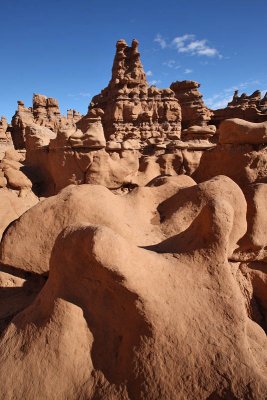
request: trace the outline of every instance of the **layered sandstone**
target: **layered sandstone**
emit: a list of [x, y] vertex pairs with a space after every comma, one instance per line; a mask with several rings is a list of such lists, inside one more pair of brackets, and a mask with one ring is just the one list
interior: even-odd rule
[[[87, 183], [101, 184], [111, 189], [117, 189], [134, 185], [143, 185], [159, 175], [168, 175], [187, 174], [199, 180], [213, 176], [212, 170], [228, 174], [239, 183], [242, 176], [248, 171], [243, 162], [233, 169], [227, 155], [232, 158], [232, 149], [236, 154], [236, 160], [253, 160], [256, 149], [254, 145], [261, 145], [264, 141], [262, 134], [258, 134], [258, 140], [254, 133], [241, 139], [237, 125], [228, 129], [230, 122], [224, 121], [219, 128], [211, 122], [217, 123], [213, 116], [213, 112], [206, 107], [198, 89], [200, 85], [194, 81], [178, 81], [173, 83], [170, 89], [159, 89], [154, 86], [149, 86], [140, 58], [137, 41], [133, 40], [129, 47], [123, 39], [117, 42], [111, 79], [108, 85], [99, 95], [95, 96], [89, 106], [87, 115], [81, 118], [80, 114], [72, 110], [68, 110], [67, 119], [60, 114], [57, 100], [40, 95], [34, 95], [32, 108], [25, 108], [21, 100], [12, 122], [11, 132], [16, 146], [26, 149], [26, 163], [35, 179], [35, 184], [39, 195], [50, 195], [58, 192], [67, 185]], [[262, 100], [258, 91], [248, 97], [235, 95], [229, 107], [234, 110], [250, 107], [260, 109], [263, 116], [265, 111], [266, 95]], [[256, 169], [263, 171], [264, 149], [259, 148], [260, 167], [253, 164], [252, 174], [257, 174]], [[214, 158], [222, 151], [222, 156], [213, 170], [213, 160], [206, 168], [205, 159]], [[244, 121], [242, 130], [246, 131], [248, 122]], [[253, 148], [243, 148], [242, 145], [253, 145]], [[228, 127], [223, 134], [224, 124]], [[253, 131], [263, 129], [258, 126]], [[243, 156], [247, 151], [249, 156]]]
[[11, 132], [14, 144], [16, 149], [24, 149], [26, 140], [25, 136], [26, 127], [35, 124], [46, 127], [55, 132], [60, 128], [73, 126], [82, 116], [74, 110], [69, 110], [67, 117], [61, 115], [57, 99], [47, 97], [38, 93], [33, 95], [32, 107], [25, 107], [24, 102], [20, 100], [18, 102], [18, 107], [16, 112], [12, 119], [12, 127]]
[[107, 87], [101, 91], [101, 93], [93, 98], [89, 108], [88, 115], [93, 112], [99, 109], [103, 111], [102, 121], [106, 138], [110, 143], [110, 148], [121, 148], [124, 142], [130, 140], [134, 140], [136, 144], [141, 142], [144, 145], [149, 145], [180, 138], [181, 115], [179, 103], [175, 97], [173, 91], [169, 89], [159, 89], [154, 86], [149, 86], [140, 58], [137, 40], [133, 40], [132, 44], [129, 48], [124, 40], [118, 40], [116, 48], [116, 52], [112, 69], [112, 77]]
[[252, 122], [262, 122], [267, 120], [267, 93], [262, 97], [261, 91], [257, 90], [250, 95], [243, 93], [239, 96], [237, 89], [234, 93], [232, 101], [229, 102], [226, 108], [222, 109], [214, 110], [214, 114], [212, 119], [213, 123], [218, 124], [225, 119], [233, 118], [237, 118]]
[[25, 175], [24, 155], [11, 148], [11, 149], [6, 150], [4, 156], [0, 162], [0, 241], [4, 231], [10, 223], [18, 218], [26, 211], [33, 206], [38, 203], [38, 199], [32, 191], [32, 181]]
[[[215, 126], [191, 126], [189, 130], [184, 130], [181, 138], [181, 107], [172, 89], [159, 89], [154, 86], [149, 86], [140, 58], [137, 41], [133, 40], [131, 48], [121, 39], [117, 44], [111, 79], [108, 86], [91, 101], [87, 115], [79, 119], [75, 112], [69, 109], [67, 124], [61, 119], [56, 102], [39, 95], [34, 97], [33, 112], [22, 109], [19, 113], [25, 113], [25, 117], [18, 119], [23, 122], [23, 145], [26, 149], [26, 164], [39, 174], [40, 195], [54, 194], [69, 184], [93, 183], [102, 184], [112, 190], [124, 186], [144, 184], [159, 175], [186, 173], [191, 174], [197, 167], [203, 151], [214, 146]], [[16, 132], [16, 124], [13, 119], [13, 127]], [[48, 104], [50, 117], [48, 118]]]
[[201, 86], [198, 82], [186, 80], [184, 81], [177, 81], [171, 84], [170, 88], [174, 91], [175, 95], [178, 100], [181, 107], [182, 113], [182, 126], [184, 130], [194, 125], [199, 126], [206, 126], [210, 120], [213, 113], [204, 103], [202, 96], [198, 89]]
[[[0, 364], [1, 385], [0, 400], [47, 400], [94, 400], [98, 399], [131, 400], [147, 399], [208, 400], [265, 400], [267, 391], [267, 295], [267, 223], [266, 212], [267, 190], [267, 138], [266, 95], [262, 100], [258, 93], [241, 101], [236, 93], [230, 108], [237, 111], [233, 118], [223, 118], [219, 125], [203, 102], [198, 83], [193, 81], [174, 82], [169, 89], [159, 89], [148, 84], [141, 62], [136, 39], [130, 47], [121, 39], [117, 45], [110, 84], [91, 101], [87, 115], [83, 117], [72, 109], [63, 118], [55, 99], [34, 94], [32, 107], [27, 109], [21, 101], [10, 128], [4, 118], [0, 123], [0, 146], [6, 146], [0, 159]], [[238, 111], [252, 108], [263, 119], [247, 121], [238, 117]], [[10, 131], [18, 150], [13, 150]]]
[[3, 158], [6, 151], [13, 148], [13, 143], [11, 135], [8, 129], [9, 128], [8, 125], [6, 117], [2, 116], [0, 122], [0, 162], [2, 158]]

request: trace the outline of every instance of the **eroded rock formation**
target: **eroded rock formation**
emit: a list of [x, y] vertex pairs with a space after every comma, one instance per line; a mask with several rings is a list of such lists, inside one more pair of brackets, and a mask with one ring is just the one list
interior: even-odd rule
[[11, 222], [15, 220], [27, 210], [37, 203], [38, 203], [38, 199], [32, 191], [32, 181], [25, 175], [23, 162], [25, 157], [14, 149], [10, 149], [5, 152], [5, 155], [0, 162], [0, 241], [4, 231]]
[[217, 125], [222, 121], [229, 118], [237, 118], [252, 122], [262, 122], [267, 120], [267, 92], [262, 98], [261, 91], [257, 90], [249, 96], [245, 92], [238, 97], [238, 89], [234, 93], [232, 101], [228, 103], [227, 108], [215, 110], [212, 120]]
[[103, 112], [102, 120], [106, 137], [110, 144], [113, 148], [123, 146], [123, 142], [130, 140], [136, 141], [136, 147], [138, 142], [146, 144], [162, 143], [169, 139], [180, 139], [180, 134], [181, 114], [179, 104], [172, 90], [168, 89], [159, 89], [154, 86], [149, 86], [143, 67], [140, 60], [140, 54], [138, 50], [138, 41], [134, 39], [130, 48], [123, 39], [117, 42], [116, 52], [112, 69], [112, 77], [107, 87], [101, 91], [101, 93], [93, 98], [89, 108], [89, 113], [100, 108]]
[[2, 115], [0, 122], [0, 160], [2, 159], [6, 151], [13, 148], [13, 143], [10, 132], [8, 130], [8, 124], [6, 118], [3, 116]]
[[[159, 89], [154, 86], [149, 86], [140, 58], [137, 41], [133, 40], [131, 48], [121, 39], [117, 44], [111, 79], [108, 86], [98, 95], [93, 98], [87, 114], [82, 118], [71, 110], [69, 110], [67, 119], [61, 116], [56, 101], [41, 95], [34, 96], [32, 109], [27, 109], [21, 104], [12, 122], [14, 139], [18, 148], [17, 138], [21, 139], [21, 144], [26, 150], [26, 163], [38, 175], [35, 187], [39, 189], [38, 195], [52, 195], [70, 184], [92, 183], [101, 184], [111, 189], [117, 189], [123, 186], [145, 184], [158, 175], [174, 175], [182, 173], [192, 174], [198, 166], [203, 151], [215, 146], [216, 138], [216, 127], [206, 124], [194, 125], [201, 120], [194, 118], [189, 128], [184, 130], [181, 138], [181, 108], [173, 90], [169, 89]], [[198, 98], [197, 115], [206, 115], [206, 123], [208, 119], [199, 91], [192, 90], [192, 95]], [[193, 101], [190, 106], [195, 106]]]
[[[50, 268], [48, 281], [31, 305], [16, 316], [4, 332], [0, 346], [1, 362], [0, 371], [5, 377], [1, 390], [2, 398], [15, 398], [19, 395], [32, 400], [38, 390], [39, 398], [74, 398], [87, 399], [100, 398], [129, 399], [184, 398], [191, 399], [215, 396], [227, 399], [231, 397], [263, 399], [266, 393], [266, 354], [262, 352], [266, 339], [262, 328], [249, 317], [246, 301], [242, 293], [243, 287], [235, 276], [243, 273], [231, 267], [227, 260], [246, 231], [246, 201], [239, 187], [228, 178], [222, 177], [197, 185], [189, 178], [173, 177], [133, 191], [125, 196], [116, 196], [103, 187], [88, 185], [66, 188], [58, 196], [45, 200], [23, 216], [5, 236], [2, 248], [2, 260], [29, 272], [42, 273]], [[34, 253], [22, 241], [11, 255], [12, 242], [17, 237], [23, 238], [30, 221], [32, 229], [28, 234], [28, 244], [34, 238], [36, 248]], [[45, 227], [40, 231], [37, 221], [49, 214]], [[15, 382], [11, 380], [14, 373], [18, 376]], [[31, 386], [27, 381], [31, 375]]]
[[206, 126], [210, 120], [212, 115], [212, 111], [208, 109], [205, 105], [202, 99], [202, 95], [199, 91], [200, 83], [193, 81], [186, 80], [184, 81], [177, 81], [171, 84], [170, 88], [174, 91], [175, 95], [179, 102], [181, 107], [182, 113], [182, 128], [186, 129], [193, 125], [200, 126]]
[[34, 123], [48, 128], [55, 132], [60, 128], [73, 126], [78, 119], [82, 116], [74, 110], [69, 110], [67, 117], [62, 116], [59, 109], [58, 101], [53, 98], [47, 98], [46, 96], [39, 94], [34, 94], [32, 106], [28, 108], [24, 106], [24, 102], [20, 100], [18, 102], [18, 107], [16, 112], [12, 119], [12, 127], [11, 132], [14, 144], [16, 149], [21, 149], [25, 148], [25, 141], [26, 143], [25, 135], [26, 127]]
[[[215, 114], [206, 107], [198, 90], [199, 84], [193, 81], [174, 82], [169, 90], [148, 86], [138, 49], [138, 41], [129, 46], [121, 39], [118, 44], [108, 87], [92, 99], [85, 117], [71, 109], [65, 118], [60, 113], [57, 100], [34, 94], [33, 107], [27, 109], [21, 101], [10, 127], [2, 117], [0, 127], [0, 203], [0, 371], [1, 381], [0, 400], [78, 400], [141, 400], [175, 399], [180, 400], [266, 400], [267, 386], [267, 235], [266, 203], [267, 199], [267, 119], [264, 100], [256, 93], [248, 98], [235, 94], [230, 109], [249, 113], [252, 108], [254, 117], [248, 121], [236, 114], [222, 120], [218, 126]], [[11, 133], [17, 150], [13, 148]]]

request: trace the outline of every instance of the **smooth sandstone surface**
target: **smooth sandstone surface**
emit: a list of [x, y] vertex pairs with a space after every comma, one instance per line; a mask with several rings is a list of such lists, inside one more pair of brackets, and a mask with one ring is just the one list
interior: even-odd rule
[[10, 223], [17, 219], [26, 211], [33, 206], [38, 203], [38, 199], [32, 192], [26, 193], [23, 197], [19, 197], [18, 194], [11, 191], [5, 188], [0, 188], [0, 240], [3, 233]]
[[[1, 362], [0, 371], [5, 378], [0, 398], [16, 398], [20, 396], [33, 399], [38, 389], [40, 399], [90, 398], [139, 399], [173, 398], [184, 399], [206, 399], [211, 396], [219, 398], [251, 398], [264, 399], [267, 390], [266, 369], [266, 338], [261, 327], [249, 319], [241, 289], [226, 258], [246, 231], [246, 203], [241, 190], [228, 178], [220, 177], [201, 186], [195, 185], [180, 189], [177, 184], [164, 181], [145, 189], [162, 188], [166, 193], [166, 185], [171, 185], [172, 195], [162, 202], [160, 214], [165, 223], [168, 238], [153, 246], [138, 246], [126, 236], [122, 237], [114, 219], [107, 224], [77, 223], [64, 229], [54, 240], [48, 281], [30, 306], [16, 316], [5, 331], [0, 346]], [[168, 232], [170, 218], [176, 219], [179, 189], [186, 198], [185, 191], [198, 191], [201, 206], [189, 227], [176, 236]], [[108, 209], [110, 202], [107, 198], [102, 201]], [[17, 376], [16, 383], [12, 381], [13, 374]], [[34, 375], [31, 385], [26, 383]], [[83, 186], [71, 190], [81, 190]]]
[[228, 119], [224, 121], [220, 124], [219, 131], [219, 142], [223, 144], [229, 143], [232, 144], [262, 144], [267, 143], [267, 122], [257, 123], [250, 122], [237, 118], [232, 119]]
[[[102, 224], [114, 230], [124, 237], [137, 245], [144, 246], [159, 242], [164, 236], [164, 231], [168, 229], [175, 230], [163, 222], [162, 227], [159, 222], [160, 216], [157, 208], [162, 201], [189, 186], [196, 185], [192, 178], [180, 176], [175, 179], [170, 179], [161, 187], [140, 187], [123, 196], [114, 194], [103, 186], [93, 185], [70, 186], [57, 195], [44, 200], [21, 217], [11, 228], [3, 239], [0, 249], [1, 254], [0, 259], [3, 264], [16, 265], [18, 268], [32, 272], [43, 273], [48, 271], [50, 255], [56, 239], [61, 230], [70, 225], [81, 222], [86, 222], [94, 224]], [[184, 222], [184, 216], [178, 217], [183, 226], [178, 229], [183, 229], [184, 224], [189, 222], [192, 217], [188, 216], [188, 221]], [[41, 214], [46, 216], [41, 230], [39, 224]], [[34, 239], [35, 246], [33, 248], [30, 239], [31, 234]], [[16, 250], [14, 251], [14, 242], [16, 242]], [[27, 226], [31, 226], [30, 233]]]

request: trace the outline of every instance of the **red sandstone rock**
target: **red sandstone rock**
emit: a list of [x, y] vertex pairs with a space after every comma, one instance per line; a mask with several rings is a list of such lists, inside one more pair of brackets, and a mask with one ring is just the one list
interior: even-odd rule
[[182, 114], [182, 126], [184, 129], [190, 127], [194, 125], [201, 126], [206, 126], [210, 120], [212, 115], [212, 111], [207, 108], [202, 100], [202, 96], [198, 89], [200, 85], [198, 82], [185, 80], [187, 81], [177, 81], [171, 84], [170, 88], [174, 91], [175, 95], [179, 102], [181, 106]]
[[220, 124], [219, 129], [219, 142], [223, 144], [263, 144], [267, 143], [267, 122], [257, 123], [253, 123], [241, 119], [235, 118], [225, 120]]
[[6, 118], [3, 116], [2, 115], [0, 122], [0, 161], [4, 156], [6, 151], [13, 148], [13, 142], [9, 131], [8, 130], [8, 124]]
[[[202, 399], [212, 397], [246, 399], [248, 384], [251, 398], [264, 399], [267, 387], [266, 374], [266, 338], [261, 327], [249, 318], [241, 288], [226, 258], [246, 229], [246, 204], [241, 190], [229, 178], [221, 177], [204, 184], [180, 189], [174, 182], [143, 189], [127, 198], [125, 205], [134, 201], [141, 206], [143, 219], [150, 225], [150, 240], [153, 227], [149, 221], [159, 201], [161, 205], [159, 212], [165, 226], [166, 238], [156, 245], [143, 248], [137, 247], [135, 241], [145, 238], [143, 223], [132, 237], [127, 239], [127, 225], [122, 229], [121, 207], [113, 209], [114, 215], [109, 215], [111, 197], [106, 189], [91, 186], [91, 201], [97, 203], [90, 209], [92, 218], [103, 216], [101, 225], [78, 223], [65, 228], [55, 240], [51, 258], [49, 279], [33, 303], [15, 317], [4, 333], [0, 344], [2, 384], [1, 392], [2, 398], [24, 398], [33, 399], [37, 392], [40, 399], [78, 397], [82, 399], [104, 398], [125, 399], [155, 398]], [[189, 217], [182, 232], [175, 234], [180, 216], [178, 199], [183, 203], [179, 194], [189, 201], [184, 209]], [[133, 233], [140, 222], [134, 209], [127, 216]], [[96, 207], [100, 199], [100, 193], [106, 193], [101, 206]], [[199, 210], [189, 216], [193, 209], [190, 198]], [[72, 189], [73, 194], [84, 190], [83, 186]], [[54, 230], [54, 221], [51, 214], [49, 228]], [[61, 205], [61, 212], [67, 212], [66, 202]], [[52, 202], [60, 201], [61, 193]], [[13, 373], [17, 378], [14, 382]]]
[[[117, 41], [117, 47], [112, 70], [112, 77], [108, 86], [98, 95], [93, 98], [88, 111], [89, 116], [96, 108], [103, 111], [102, 121], [106, 138], [119, 143], [129, 139], [137, 139], [140, 141], [145, 141], [152, 137], [168, 137], [174, 134], [180, 136], [180, 128], [181, 116], [179, 103], [175, 98], [173, 91], [169, 89], [159, 89], [154, 86], [150, 87], [146, 79], [146, 76], [141, 63], [137, 40], [133, 40], [131, 47], [128, 47], [124, 40]], [[83, 126], [83, 119], [78, 123], [78, 127]], [[89, 117], [85, 116], [85, 120]]]
[[219, 145], [208, 151], [204, 151], [197, 167], [191, 176], [198, 182], [204, 181], [218, 175], [224, 174], [234, 180], [237, 184], [243, 188], [248, 184], [255, 183], [262, 183], [267, 181], [267, 149], [261, 145], [222, 144], [224, 145]]
[[[267, 181], [266, 125], [266, 95], [262, 100], [259, 91], [250, 96], [235, 96], [226, 109], [213, 112], [206, 107], [198, 90], [199, 84], [193, 81], [176, 82], [168, 89], [149, 87], [141, 62], [136, 39], [129, 48], [124, 40], [120, 40], [117, 45], [110, 83], [90, 104], [87, 115], [82, 118], [79, 113], [69, 109], [67, 119], [60, 114], [57, 100], [41, 95], [34, 95], [32, 108], [26, 108], [20, 100], [11, 128], [2, 117], [0, 128], [0, 365], [1, 384], [0, 400], [35, 399], [75, 400], [106, 399], [122, 400], [157, 399], [208, 399], [265, 400], [267, 391], [266, 366], [267, 295], [266, 191]], [[216, 131], [219, 120], [229, 115], [236, 118], [223, 121]], [[48, 197], [39, 202], [33, 191]], [[18, 151], [14, 150], [10, 132], [13, 136]]]
[[247, 121], [254, 122], [262, 122], [267, 120], [267, 92], [262, 99], [261, 95], [261, 91], [257, 90], [249, 96], [244, 93], [239, 96], [237, 89], [234, 93], [232, 101], [228, 103], [227, 107], [223, 109], [214, 110], [214, 114], [211, 121], [217, 125], [225, 119], [236, 118], [243, 119]]
[[2, 187], [6, 186], [7, 188], [19, 191], [19, 194], [22, 195], [26, 192], [30, 191], [32, 187], [32, 182], [27, 177], [22, 170], [23, 168], [23, 164], [19, 162], [23, 157], [19, 153], [12, 149], [6, 152], [4, 157], [0, 163], [0, 172], [2, 172], [6, 180], [6, 185], [2, 185]]
[[31, 190], [32, 186], [32, 183], [22, 171], [23, 165], [21, 162], [23, 157], [13, 149], [6, 152], [4, 157], [0, 163], [0, 242], [4, 231], [11, 222], [20, 217], [23, 213], [34, 205], [38, 203], [38, 199]]
[[57, 99], [51, 98], [47, 98], [46, 96], [39, 94], [33, 94], [33, 105], [29, 108], [25, 107], [23, 101], [18, 101], [18, 108], [12, 119], [12, 125], [11, 132], [14, 144], [16, 149], [21, 149], [25, 148], [26, 136], [26, 128], [34, 124], [36, 124], [49, 129], [56, 133], [58, 129], [62, 129], [64, 127], [73, 127], [80, 118], [80, 114], [73, 110], [69, 113], [67, 118], [61, 115], [60, 112]]

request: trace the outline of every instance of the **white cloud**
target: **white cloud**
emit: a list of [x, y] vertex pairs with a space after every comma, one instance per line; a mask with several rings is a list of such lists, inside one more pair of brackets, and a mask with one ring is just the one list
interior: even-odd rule
[[230, 101], [232, 101], [234, 91], [237, 90], [243, 90], [247, 88], [249, 89], [250, 87], [251, 86], [260, 84], [260, 81], [256, 80], [251, 80], [253, 81], [245, 81], [238, 84], [224, 89], [220, 92], [206, 99], [205, 102], [207, 106], [213, 109], [225, 108]]
[[227, 93], [232, 93], [236, 90], [241, 90], [251, 87], [249, 86], [260, 85], [260, 81], [258, 80], [253, 80], [251, 81], [245, 81], [238, 84], [234, 86], [224, 89], [224, 92]]
[[208, 39], [200, 39], [202, 40], [197, 39], [195, 35], [186, 33], [185, 35], [175, 37], [169, 44], [164, 37], [163, 39], [162, 34], [157, 34], [154, 41], [159, 44], [162, 49], [166, 49], [168, 47], [172, 47], [176, 49], [180, 53], [186, 53], [191, 55], [195, 55], [209, 57], [217, 57], [221, 59], [224, 58], [215, 47], [211, 47], [208, 43]]
[[149, 81], [150, 86], [153, 86], [158, 84], [161, 83], [161, 80], [151, 80], [153, 81]]
[[149, 77], [153, 75], [152, 71], [150, 70], [149, 69], [146, 73], [147, 76]]
[[182, 48], [184, 47], [184, 43], [189, 40], [192, 40], [196, 37], [192, 34], [185, 34], [185, 35], [174, 38], [172, 42], [177, 48]]
[[239, 86], [241, 88], [245, 88], [251, 85], [261, 84], [260, 83], [260, 81], [258, 80], [254, 80], [252, 81], [248, 81], [240, 83]]
[[172, 45], [176, 48], [179, 53], [187, 53], [191, 55], [205, 56], [210, 57], [217, 57], [222, 58], [222, 56], [216, 48], [212, 47], [209, 46], [208, 43], [207, 39], [197, 40], [194, 34], [186, 34], [184, 35], [173, 38]]
[[177, 64], [175, 60], [171, 59], [169, 60], [164, 62], [163, 65], [168, 67], [169, 68], [177, 69], [181, 68], [179, 64]]
[[159, 34], [157, 34], [154, 40], [154, 41], [158, 43], [162, 49], [165, 49], [167, 47], [167, 43], [165, 39]]
[[232, 100], [232, 96], [227, 95], [220, 93], [222, 94], [216, 94], [211, 97], [207, 99], [206, 98], [205, 104], [212, 109], [214, 109], [225, 108], [230, 101]]
[[77, 97], [75, 98], [81, 97], [85, 97], [90, 98], [91, 96], [91, 94], [86, 92], [79, 92], [81, 93], [73, 94], [68, 94], [69, 97]]
[[188, 68], [186, 68], [184, 72], [185, 74], [189, 74], [193, 72], [193, 70]]

